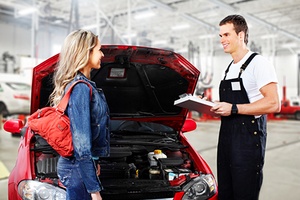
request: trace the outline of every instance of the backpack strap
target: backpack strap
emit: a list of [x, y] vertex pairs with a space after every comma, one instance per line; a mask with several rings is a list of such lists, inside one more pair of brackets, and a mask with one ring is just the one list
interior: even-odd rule
[[90, 90], [90, 98], [92, 95], [92, 87], [87, 82], [82, 80], [77, 80], [79, 81], [74, 82], [67, 91], [63, 98], [62, 98], [60, 102], [57, 106], [56, 110], [62, 112], [62, 114], [65, 110], [67, 106], [71, 93], [73, 88], [76, 84], [81, 82], [87, 84], [89, 86]]

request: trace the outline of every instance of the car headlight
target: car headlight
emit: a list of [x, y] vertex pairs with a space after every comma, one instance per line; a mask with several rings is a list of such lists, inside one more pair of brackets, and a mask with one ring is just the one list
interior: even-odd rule
[[61, 188], [53, 186], [53, 185], [36, 181], [30, 180], [25, 180], [21, 182], [20, 182], [18, 186], [18, 192], [20, 196], [21, 196], [23, 200], [65, 200], [66, 198], [66, 191]]
[[203, 200], [208, 198], [212, 196], [216, 193], [216, 182], [214, 178], [211, 174], [205, 174], [207, 175], [202, 175], [193, 179], [186, 185], [185, 185], [183, 189], [184, 189], [185, 193], [182, 199], [183, 200]]

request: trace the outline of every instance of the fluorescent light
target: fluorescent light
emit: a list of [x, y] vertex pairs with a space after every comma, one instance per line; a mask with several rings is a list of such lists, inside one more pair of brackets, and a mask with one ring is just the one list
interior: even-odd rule
[[132, 33], [130, 34], [126, 34], [121, 37], [125, 38], [132, 38], [137, 36], [137, 34], [136, 33]]
[[275, 38], [279, 36], [276, 34], [269, 34], [261, 36], [261, 39], [264, 39]]
[[188, 24], [183, 24], [179, 25], [171, 27], [172, 30], [180, 30], [189, 28], [191, 26]]
[[53, 23], [56, 24], [60, 24], [64, 21], [61, 19], [56, 19], [56, 21], [55, 19]]
[[141, 12], [134, 15], [134, 19], [138, 19], [136, 20], [148, 18], [155, 16], [155, 13], [152, 11], [143, 11], [145, 12]]
[[176, 51], [179, 53], [187, 53], [188, 51], [188, 49], [187, 48], [183, 48]]
[[158, 45], [167, 44], [167, 40], [156, 40], [152, 42], [152, 45]]
[[82, 29], [87, 29], [88, 30], [92, 29], [97, 28], [97, 24], [92, 24], [84, 26], [83, 25]]
[[205, 39], [212, 38], [216, 37], [216, 34], [205, 34], [207, 35], [203, 35], [199, 36], [199, 39]]
[[22, 9], [24, 10], [19, 10], [18, 13], [19, 16], [23, 16], [31, 14], [38, 11], [37, 10], [35, 7], [29, 7], [31, 8]]
[[283, 48], [296, 48], [298, 46], [297, 43], [293, 42], [288, 42], [290, 43], [285, 43], [280, 46]]

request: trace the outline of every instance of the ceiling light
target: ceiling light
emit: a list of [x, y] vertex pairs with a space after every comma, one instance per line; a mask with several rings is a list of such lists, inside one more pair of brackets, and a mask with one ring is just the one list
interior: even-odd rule
[[59, 24], [63, 23], [63, 20], [61, 19], [56, 19], [56, 21], [55, 19], [53, 23], [55, 24]]
[[145, 12], [141, 12], [134, 15], [134, 19], [138, 19], [136, 20], [148, 18], [155, 16], [155, 13], [152, 11], [143, 11]]
[[158, 45], [167, 44], [167, 40], [156, 40], [152, 42], [152, 45]]
[[87, 25], [82, 27], [82, 29], [90, 30], [96, 28], [97, 28], [97, 24], [90, 24], [92, 25]]
[[187, 48], [183, 48], [176, 51], [179, 53], [187, 53], [188, 51], [188, 49]]
[[132, 34], [127, 34], [121, 36], [124, 38], [132, 38], [137, 36], [137, 34], [135, 33], [130, 33]]
[[267, 39], [279, 37], [278, 36], [277, 34], [268, 34], [266, 35], [261, 36], [261, 39]]
[[203, 35], [199, 36], [199, 39], [207, 39], [216, 37], [216, 34], [205, 34], [207, 35]]
[[189, 28], [191, 26], [188, 24], [180, 24], [182, 25], [177, 25], [170, 28], [173, 30], [180, 30]]
[[294, 48], [298, 47], [297, 43], [293, 42], [288, 42], [290, 43], [285, 43], [280, 46], [283, 48]]

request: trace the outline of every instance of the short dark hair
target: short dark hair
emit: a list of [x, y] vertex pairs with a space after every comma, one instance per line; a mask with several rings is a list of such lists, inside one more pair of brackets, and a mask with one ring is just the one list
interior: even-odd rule
[[242, 31], [246, 34], [245, 35], [244, 41], [246, 45], [248, 42], [248, 26], [246, 21], [244, 17], [240, 15], [230, 15], [224, 18], [224, 19], [220, 21], [219, 26], [225, 25], [227, 23], [232, 23], [234, 27], [235, 31], [237, 34]]

